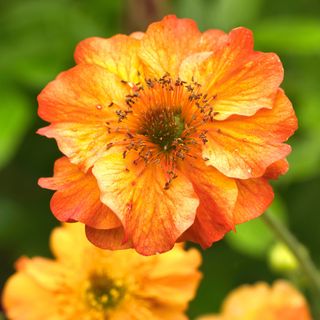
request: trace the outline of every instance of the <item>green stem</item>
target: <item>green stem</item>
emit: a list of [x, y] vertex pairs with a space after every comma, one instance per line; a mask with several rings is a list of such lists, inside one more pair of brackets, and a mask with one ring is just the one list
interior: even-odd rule
[[312, 260], [308, 252], [305, 248], [288, 229], [281, 221], [272, 215], [268, 211], [261, 216], [264, 221], [278, 238], [281, 241], [287, 245], [296, 258], [300, 266], [301, 271], [303, 272], [309, 284], [313, 291], [313, 293], [316, 303], [317, 308], [318, 308], [317, 312], [320, 312], [320, 307], [319, 309], [320, 301], [320, 274]]

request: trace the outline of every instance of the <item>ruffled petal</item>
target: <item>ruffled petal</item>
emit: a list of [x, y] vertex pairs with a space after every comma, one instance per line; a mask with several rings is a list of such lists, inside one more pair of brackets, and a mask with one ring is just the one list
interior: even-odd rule
[[113, 210], [121, 221], [125, 229], [126, 239], [132, 239], [133, 246], [140, 253], [144, 255], [149, 255], [170, 250], [179, 236], [193, 223], [197, 206], [199, 202], [191, 183], [179, 172], [178, 177], [173, 180], [169, 188], [165, 189], [167, 179], [165, 171], [160, 164], [147, 164], [141, 163], [134, 165], [133, 161], [136, 156], [132, 154], [124, 160], [121, 152], [114, 152], [107, 154], [94, 164], [93, 173], [97, 179], [102, 195], [101, 200], [109, 207]]
[[125, 105], [125, 96], [128, 92], [126, 86], [122, 84], [119, 78], [100, 67], [95, 65], [79, 65], [59, 75], [57, 79], [48, 84], [38, 97], [39, 105], [39, 114], [43, 119], [52, 123], [52, 125], [38, 130], [38, 133], [57, 140], [58, 145], [61, 151], [70, 158], [72, 163], [78, 164], [86, 172], [106, 149], [114, 135], [110, 133], [110, 127], [117, 127], [119, 118], [116, 114], [117, 110], [122, 110], [127, 108]]
[[87, 240], [85, 236], [85, 226], [80, 223], [67, 223], [59, 227], [54, 229], [51, 234], [50, 239], [50, 247], [53, 254], [60, 263], [72, 269], [73, 271], [80, 268], [83, 268], [84, 260], [86, 260], [87, 252], [92, 251], [93, 247]]
[[57, 190], [53, 196], [50, 203], [51, 209], [56, 218], [61, 221], [79, 221], [92, 227], [104, 229], [119, 227], [121, 224], [119, 220], [109, 208], [100, 201], [100, 192], [95, 178], [91, 172], [84, 173], [75, 165], [71, 164], [69, 160], [65, 157], [56, 160], [54, 171], [54, 177], [50, 178], [43, 178], [39, 179], [39, 184], [41, 187], [53, 190]]
[[224, 32], [222, 30], [216, 29], [209, 29], [202, 33], [200, 39], [199, 45], [200, 49], [199, 51], [216, 51], [220, 42], [225, 41], [228, 35]]
[[107, 39], [95, 37], [86, 39], [82, 41], [77, 45], [74, 56], [77, 63], [95, 64], [106, 68], [108, 71], [113, 73], [123, 80], [133, 82], [135, 83], [139, 81], [139, 73], [142, 72], [138, 56], [138, 52], [140, 45], [140, 41], [137, 40], [137, 36], [128, 36], [120, 34]]
[[52, 260], [40, 257], [36, 257], [31, 259], [25, 257], [21, 257], [16, 263], [16, 267], [19, 272], [22, 272], [32, 279], [36, 284], [45, 289], [52, 292], [61, 289], [61, 283], [64, 283], [68, 276], [72, 274], [71, 270], [66, 269], [66, 268], [57, 262]]
[[272, 188], [269, 184], [267, 180], [263, 178], [255, 178], [257, 179], [240, 180], [236, 180], [238, 188], [238, 196], [234, 211], [234, 220], [236, 224], [239, 224], [248, 221], [257, 217], [264, 213], [271, 203], [273, 201], [274, 195]]
[[186, 252], [183, 248], [183, 245], [176, 245], [174, 249], [164, 254], [163, 259], [157, 260], [158, 264], [153, 264], [153, 268], [143, 275], [143, 281], [140, 281], [145, 284], [141, 289], [139, 293], [140, 297], [151, 299], [160, 304], [168, 307], [174, 307], [183, 311], [187, 306], [188, 301], [194, 298], [197, 287], [202, 274], [196, 270], [201, 265], [201, 256], [197, 250], [191, 249]]
[[112, 102], [121, 107], [125, 107], [125, 97], [128, 93], [127, 87], [123, 84], [119, 78], [98, 65], [84, 65], [82, 64], [62, 73], [53, 81], [46, 86], [38, 96], [39, 107], [38, 112], [39, 116], [44, 120], [50, 122], [71, 122], [84, 123], [88, 124], [92, 122], [102, 123], [113, 120], [116, 121], [119, 119], [115, 116], [115, 108], [107, 108]]
[[166, 16], [162, 21], [153, 23], [149, 26], [144, 36], [141, 41], [141, 45], [140, 56], [146, 67], [146, 76], [159, 78], [168, 73], [174, 78], [178, 75], [179, 66], [184, 58], [198, 50], [198, 45], [201, 34], [197, 27], [196, 23], [190, 19], [179, 19], [172, 15], [170, 16]]
[[262, 314], [265, 319], [288, 319], [311, 320], [311, 317], [307, 303], [304, 297], [289, 283], [283, 280], [279, 280], [271, 287], [265, 283], [257, 283], [253, 285], [243, 285], [230, 293], [225, 300], [222, 309], [222, 313], [221, 315], [223, 319], [260, 319]]
[[125, 249], [132, 248], [132, 242], [126, 238], [125, 233], [123, 227], [120, 227], [112, 229], [97, 229], [86, 226], [86, 235], [88, 240], [93, 244], [98, 247], [103, 249], [116, 250], [120, 250]]
[[289, 164], [287, 160], [286, 159], [282, 159], [270, 165], [266, 170], [265, 175], [264, 173], [264, 178], [269, 179], [274, 179], [274, 180], [278, 179], [279, 176], [282, 175], [286, 174], [289, 169]]
[[[54, 303], [55, 297], [53, 292], [47, 290], [37, 283], [30, 277], [26, 274], [21, 272], [10, 277], [4, 288], [2, 301], [5, 312], [9, 319], [23, 319], [36, 320], [40, 319], [57, 320], [56, 315], [58, 311], [58, 306]], [[39, 303], [39, 297], [41, 297], [41, 303]]]
[[131, 37], [135, 39], [140, 40], [145, 36], [145, 33], [144, 32], [136, 31], [137, 32], [133, 32], [130, 34], [130, 38]]
[[56, 123], [40, 129], [37, 132], [42, 135], [47, 137], [56, 139], [60, 151], [68, 157], [72, 163], [78, 165], [80, 169], [86, 172], [91, 168], [96, 160], [99, 159], [108, 147], [109, 143], [116, 141], [117, 139], [121, 139], [121, 136], [109, 133], [106, 125], [102, 123], [93, 123], [89, 125], [80, 123], [68, 122], [62, 122], [60, 123]]
[[180, 75], [182, 79], [188, 81], [192, 78], [202, 85], [202, 90], [207, 92], [209, 96], [215, 97], [212, 103], [215, 114], [215, 118], [221, 120], [226, 118], [233, 114], [244, 115], [248, 116], [256, 113], [256, 111], [262, 108], [272, 108], [274, 97], [283, 79], [283, 70], [282, 65], [277, 55], [271, 53], [253, 52], [253, 38], [250, 30], [243, 28], [236, 28], [230, 32], [227, 37], [222, 36], [217, 38], [216, 45], [216, 49], [212, 48], [213, 52], [207, 59], [199, 60], [194, 60], [194, 66], [190, 63], [184, 65], [180, 70]]
[[265, 109], [259, 111], [256, 115], [249, 117], [234, 116], [224, 121], [215, 121], [208, 126], [208, 130], [207, 137], [208, 141], [203, 148], [203, 156], [208, 159], [207, 164], [215, 167], [221, 172], [227, 176], [243, 179], [262, 176], [268, 167], [273, 163], [284, 158], [290, 153], [291, 149], [289, 145], [281, 143], [288, 139], [297, 128], [297, 120], [290, 102], [281, 89], [279, 90], [275, 101], [274, 106], [271, 110]]
[[234, 221], [233, 212], [237, 197], [238, 192], [236, 184], [234, 180], [227, 177], [222, 174], [214, 168], [206, 166], [205, 164], [198, 161], [194, 161], [184, 167], [184, 173], [192, 182], [194, 189], [200, 200], [200, 204], [197, 210], [195, 222], [183, 235], [179, 240], [190, 240], [194, 242], [199, 243], [202, 247], [206, 248], [211, 246], [213, 242], [220, 240], [227, 232], [234, 228]]

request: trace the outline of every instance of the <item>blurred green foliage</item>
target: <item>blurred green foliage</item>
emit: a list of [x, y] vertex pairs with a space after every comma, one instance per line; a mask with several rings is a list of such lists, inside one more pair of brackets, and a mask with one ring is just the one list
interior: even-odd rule
[[[137, 14], [137, 5], [142, 6], [143, 1], [133, 0], [109, 1], [99, 0], [92, 2], [81, 0], [13, 0], [0, 3], [0, 198], [0, 254], [1, 258], [0, 285], [13, 271], [13, 263], [21, 255], [49, 255], [48, 234], [57, 223], [49, 211], [50, 192], [37, 187], [37, 178], [51, 175], [53, 162], [59, 155], [54, 142], [38, 136], [34, 132], [44, 124], [38, 119], [36, 97], [40, 90], [60, 72], [72, 66], [73, 49], [78, 41], [90, 36], [110, 36], [116, 33], [131, 32], [140, 26], [167, 13], [174, 13], [181, 17], [189, 17], [195, 19], [202, 30], [210, 28], [221, 28], [225, 30], [241, 25], [251, 28], [254, 32], [256, 50], [278, 52], [284, 65], [285, 71], [284, 88], [294, 104], [299, 120], [299, 131], [291, 140], [293, 151], [289, 158], [291, 169], [288, 174], [275, 183], [277, 200], [270, 210], [283, 218], [309, 250], [316, 261], [320, 265], [319, 249], [320, 245], [319, 227], [320, 217], [317, 201], [320, 193], [320, 88], [319, 84], [320, 62], [320, 0], [195, 0], [155, 1], [158, 12], [152, 12], [142, 20], [131, 16]], [[217, 311], [225, 295], [233, 288], [243, 283], [250, 283], [261, 280], [270, 281], [279, 276], [270, 270], [266, 261], [274, 241], [273, 237], [260, 221], [256, 220], [238, 228], [237, 233], [230, 235], [203, 253], [204, 261], [202, 268], [205, 276], [196, 298], [192, 303], [189, 312], [191, 316]]]

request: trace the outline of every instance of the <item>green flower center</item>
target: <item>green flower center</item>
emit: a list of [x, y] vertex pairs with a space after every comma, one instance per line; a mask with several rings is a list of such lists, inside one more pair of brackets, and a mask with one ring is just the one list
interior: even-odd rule
[[149, 138], [151, 142], [159, 146], [162, 151], [169, 151], [173, 149], [176, 141], [180, 138], [185, 128], [185, 124], [179, 109], [174, 110], [174, 108], [165, 108], [159, 109], [151, 110], [145, 114], [143, 121], [143, 126], [139, 133]]
[[121, 281], [111, 279], [105, 275], [91, 275], [88, 286], [85, 293], [87, 303], [90, 307], [95, 309], [99, 311], [106, 311], [115, 307], [119, 304], [124, 297], [125, 293], [125, 289]]

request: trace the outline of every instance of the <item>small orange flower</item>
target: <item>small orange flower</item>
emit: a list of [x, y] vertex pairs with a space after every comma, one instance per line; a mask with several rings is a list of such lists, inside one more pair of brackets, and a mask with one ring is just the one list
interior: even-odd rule
[[239, 224], [261, 215], [272, 201], [274, 195], [267, 179], [275, 179], [288, 170], [288, 164], [285, 158], [290, 152], [290, 146], [284, 143], [297, 128], [297, 122], [291, 103], [279, 87], [283, 78], [283, 69], [277, 54], [254, 51], [252, 33], [244, 28], [235, 28], [228, 34], [218, 30], [199, 31], [194, 21], [168, 16], [161, 21], [151, 24], [145, 33], [135, 33], [129, 36], [117, 35], [109, 39], [90, 38], [83, 41], [76, 47], [75, 58], [77, 66], [61, 74], [44, 89], [38, 97], [40, 117], [52, 124], [39, 130], [40, 134], [56, 139], [59, 147], [65, 156], [56, 162], [53, 178], [40, 179], [39, 184], [45, 188], [56, 190], [51, 203], [52, 212], [61, 221], [79, 221], [85, 224], [88, 239], [97, 246], [110, 249], [135, 248], [140, 254], [149, 255], [170, 250], [176, 242], [188, 240], [199, 243], [206, 249]]
[[281, 280], [275, 282], [272, 287], [265, 283], [258, 283], [254, 285], [245, 285], [235, 290], [230, 294], [227, 297], [223, 305], [221, 314], [217, 315], [210, 315], [201, 317], [197, 320], [311, 320], [311, 317], [308, 305], [304, 297], [288, 282]]
[[141, 256], [131, 249], [120, 251], [112, 251], [102, 250], [94, 246], [85, 238], [81, 224], [68, 224], [53, 231], [51, 238], [51, 246], [56, 259], [52, 260], [39, 257], [31, 259], [25, 258], [20, 258], [17, 263], [17, 272], [8, 281], [4, 289], [3, 298], [3, 303], [6, 313], [10, 320], [77, 320], [140, 320], [187, 319], [184, 313], [189, 301], [194, 297], [201, 275], [197, 269], [201, 262], [201, 257], [197, 249], [184, 250], [182, 245], [176, 245], [173, 250], [165, 254], [148, 257]]

